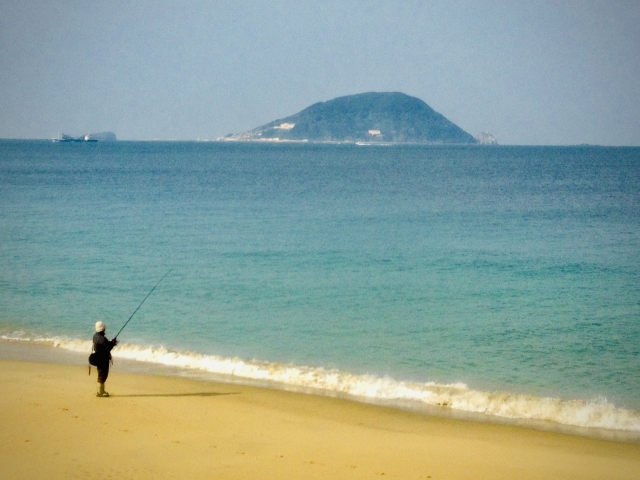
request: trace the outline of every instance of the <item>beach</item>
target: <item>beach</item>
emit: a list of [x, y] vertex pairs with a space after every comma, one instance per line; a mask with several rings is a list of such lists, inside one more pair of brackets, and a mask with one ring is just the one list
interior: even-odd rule
[[90, 377], [85, 366], [6, 360], [0, 360], [0, 382], [4, 388], [0, 401], [0, 477], [5, 478], [292, 478], [322, 478], [351, 479], [384, 477], [414, 479], [510, 478], [617, 479], [636, 478], [640, 467], [640, 445], [601, 440], [511, 426], [440, 418], [339, 399], [245, 386], [170, 377], [113, 372], [107, 383], [110, 398], [95, 398], [95, 368]]
[[[639, 148], [403, 146], [376, 149], [354, 145], [248, 144], [229, 142], [54, 142], [0, 140], [0, 403], [0, 478], [376, 478], [630, 478], [640, 470], [640, 372], [637, 361], [640, 342], [640, 242], [640, 152]], [[105, 398], [96, 398], [96, 370], [87, 376], [87, 361], [96, 320], [107, 324], [106, 336], [119, 339]]]

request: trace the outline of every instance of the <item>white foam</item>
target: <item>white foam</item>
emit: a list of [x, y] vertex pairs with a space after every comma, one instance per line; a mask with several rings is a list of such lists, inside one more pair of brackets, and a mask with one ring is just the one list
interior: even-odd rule
[[[640, 432], [640, 411], [619, 408], [603, 399], [591, 401], [561, 399], [503, 392], [490, 392], [475, 390], [462, 383], [447, 384], [408, 382], [372, 375], [359, 375], [334, 369], [258, 361], [170, 350], [163, 347], [153, 347], [121, 343], [114, 352], [114, 357], [230, 376], [238, 379], [257, 380], [299, 388], [317, 390], [329, 394], [342, 394], [366, 399], [382, 401], [413, 402], [420, 405], [441, 406], [461, 411], [478, 413], [513, 419], [545, 420], [571, 426], [597, 428], [634, 432]], [[92, 344], [88, 341], [54, 338], [26, 338], [21, 335], [2, 335], [3, 339], [41, 342], [75, 352], [90, 352]]]

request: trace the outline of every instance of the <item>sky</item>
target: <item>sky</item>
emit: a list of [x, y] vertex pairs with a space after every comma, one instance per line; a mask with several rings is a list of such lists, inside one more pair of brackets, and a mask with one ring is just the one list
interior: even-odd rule
[[640, 146], [640, 1], [593, 0], [537, 1], [428, 1], [280, 1], [153, 0], [147, 1], [1, 0], [0, 5], [0, 138], [52, 138], [64, 133], [74, 135], [112, 130], [122, 140], [185, 140], [210, 139], [246, 131], [273, 120], [292, 115], [314, 103], [346, 95], [372, 91], [399, 91], [418, 98], [474, 136], [483, 130], [494, 135], [500, 144], [541, 145], [599, 144]]

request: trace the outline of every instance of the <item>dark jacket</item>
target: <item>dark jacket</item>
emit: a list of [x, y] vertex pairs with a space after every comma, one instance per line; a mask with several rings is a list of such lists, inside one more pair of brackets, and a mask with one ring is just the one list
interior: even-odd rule
[[101, 332], [96, 332], [93, 337], [93, 348], [96, 355], [96, 363], [98, 367], [104, 366], [108, 367], [109, 362], [111, 359], [111, 350], [115, 347], [115, 342], [108, 340], [105, 336], [105, 332], [103, 331]]

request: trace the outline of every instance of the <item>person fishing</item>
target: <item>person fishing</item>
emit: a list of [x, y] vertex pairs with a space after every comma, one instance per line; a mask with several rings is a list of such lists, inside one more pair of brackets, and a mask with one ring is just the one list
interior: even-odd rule
[[111, 351], [118, 343], [117, 338], [131, 320], [136, 313], [160, 283], [171, 271], [170, 269], [158, 282], [151, 290], [138, 306], [116, 335], [112, 340], [108, 340], [105, 334], [107, 325], [100, 321], [95, 322], [95, 333], [93, 337], [93, 352], [89, 357], [89, 376], [91, 372], [91, 365], [96, 366], [98, 371], [98, 390], [96, 394], [97, 397], [109, 397], [109, 393], [105, 391], [104, 386], [108, 376], [109, 370], [109, 364], [112, 363]]
[[96, 395], [98, 397], [109, 397], [109, 393], [105, 391], [105, 383], [108, 377], [109, 371], [109, 366], [112, 361], [111, 351], [118, 343], [116, 337], [109, 341], [105, 335], [106, 331], [106, 324], [98, 320], [95, 324], [95, 333], [93, 337], [93, 346], [92, 363], [97, 367], [98, 373], [98, 389]]

